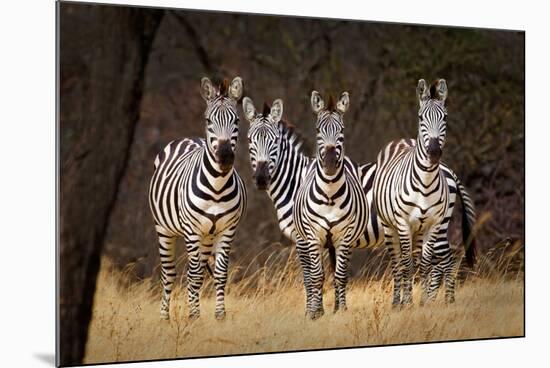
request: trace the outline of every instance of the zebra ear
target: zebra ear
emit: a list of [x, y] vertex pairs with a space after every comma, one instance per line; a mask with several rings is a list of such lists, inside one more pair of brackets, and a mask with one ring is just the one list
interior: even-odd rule
[[203, 77], [201, 80], [201, 95], [205, 101], [209, 101], [213, 98], [215, 93], [214, 90], [212, 83], [207, 77]]
[[342, 115], [348, 110], [349, 106], [349, 93], [347, 92], [343, 92], [338, 101], [336, 107], [337, 111], [339, 111]]
[[237, 77], [234, 78], [230, 84], [228, 93], [230, 97], [236, 101], [239, 101], [242, 96], [243, 90], [243, 83], [241, 78], [237, 76]]
[[311, 104], [313, 112], [317, 114], [318, 113], [322, 110], [323, 110], [325, 105], [323, 100], [321, 96], [318, 91], [313, 90], [311, 96]]
[[242, 102], [243, 106], [243, 110], [246, 118], [250, 123], [252, 123], [255, 116], [257, 115], [256, 110], [253, 104], [253, 101], [248, 97], [244, 97], [243, 101]]
[[425, 80], [421, 78], [418, 82], [417, 91], [417, 96], [420, 104], [424, 104], [422, 103], [429, 99], [430, 95], [428, 86]]
[[276, 99], [273, 103], [271, 107], [270, 116], [271, 114], [272, 120], [276, 123], [277, 123], [281, 120], [283, 112], [283, 101], [280, 99]]
[[436, 96], [433, 96], [444, 103], [446, 99], [448, 92], [448, 88], [445, 79], [438, 79], [435, 85], [435, 90]]

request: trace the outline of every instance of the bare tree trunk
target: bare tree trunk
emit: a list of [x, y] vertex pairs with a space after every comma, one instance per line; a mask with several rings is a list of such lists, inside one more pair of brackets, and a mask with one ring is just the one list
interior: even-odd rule
[[106, 228], [112, 207], [116, 199], [118, 186], [126, 165], [141, 102], [145, 67], [155, 32], [163, 15], [163, 11], [124, 7], [58, 3], [58, 18], [60, 22], [60, 81], [59, 85], [60, 101], [60, 158], [59, 235], [58, 252], [59, 256], [58, 279], [58, 365], [79, 365], [83, 361], [97, 277]]

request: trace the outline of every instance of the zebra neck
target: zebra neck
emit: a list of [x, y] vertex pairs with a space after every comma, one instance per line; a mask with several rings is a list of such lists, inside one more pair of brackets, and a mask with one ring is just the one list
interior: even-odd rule
[[[300, 148], [301, 142], [296, 142], [283, 131], [280, 137], [281, 141], [279, 149], [280, 149], [279, 155], [268, 190], [269, 196], [275, 204], [282, 200], [286, 200], [293, 197], [297, 191], [302, 178], [302, 174], [309, 162], [309, 158], [301, 152]], [[286, 195], [281, 195], [286, 192]]]
[[317, 159], [315, 165], [315, 181], [316, 185], [327, 198], [327, 200], [331, 198], [338, 192], [342, 190], [345, 183], [346, 179], [343, 160], [334, 176], [327, 176], [324, 172], [321, 166], [319, 158]]
[[225, 186], [228, 180], [232, 177], [233, 171], [233, 166], [229, 171], [225, 173], [222, 171], [207, 147], [204, 147], [204, 151], [202, 157], [202, 161], [200, 166], [201, 176], [202, 174], [214, 191], [221, 190]]
[[417, 139], [416, 145], [414, 150], [413, 161], [413, 169], [411, 173], [414, 181], [422, 184], [422, 186], [426, 188], [431, 186], [436, 180], [439, 176], [439, 162], [433, 163], [429, 160], [428, 155], [424, 146], [422, 138], [419, 136]]

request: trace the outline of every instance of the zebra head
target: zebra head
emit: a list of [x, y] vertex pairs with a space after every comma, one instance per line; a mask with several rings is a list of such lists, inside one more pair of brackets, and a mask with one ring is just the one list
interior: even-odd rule
[[227, 80], [224, 80], [218, 89], [214, 88], [211, 81], [206, 77], [201, 79], [201, 94], [207, 104], [204, 115], [206, 122], [206, 141], [209, 154], [221, 172], [226, 173], [232, 168], [234, 162], [238, 131], [238, 124], [237, 101], [241, 98], [243, 89], [242, 79], [236, 76], [229, 84]]
[[317, 91], [313, 91], [311, 97], [311, 104], [313, 112], [317, 115], [316, 129], [317, 133], [316, 137], [317, 145], [317, 157], [326, 176], [332, 176], [336, 174], [343, 163], [344, 155], [344, 127], [343, 116], [349, 106], [349, 96], [348, 92], [343, 92], [335, 105], [334, 100], [330, 95], [328, 104], [326, 107], [323, 99]]
[[262, 113], [257, 113], [252, 100], [246, 96], [243, 100], [243, 110], [246, 118], [250, 124], [250, 128], [248, 134], [249, 150], [252, 169], [254, 173], [253, 175], [256, 187], [261, 190], [267, 190], [270, 184], [273, 173], [279, 157], [279, 137], [280, 133], [279, 126], [283, 111], [283, 103], [281, 99], [275, 100], [270, 108], [265, 102]]
[[419, 123], [419, 134], [418, 139], [423, 149], [421, 150], [427, 157], [432, 165], [437, 164], [441, 158], [446, 136], [446, 125], [447, 111], [445, 107], [445, 102], [448, 90], [446, 81], [443, 79], [438, 79], [429, 89], [424, 79], [420, 79], [418, 83], [417, 94], [419, 101], [419, 109], [418, 113]]

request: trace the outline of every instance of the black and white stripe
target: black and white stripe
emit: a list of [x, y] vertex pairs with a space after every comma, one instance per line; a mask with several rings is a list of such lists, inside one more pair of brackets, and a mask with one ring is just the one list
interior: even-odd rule
[[[295, 197], [311, 159], [302, 150], [303, 140], [292, 126], [282, 120], [283, 102], [279, 99], [273, 102], [271, 107], [265, 104], [262, 112], [258, 113], [251, 99], [246, 96], [243, 100], [243, 108], [246, 117], [250, 124], [248, 136], [250, 160], [254, 176], [254, 181], [257, 188], [261, 190], [266, 190], [275, 208], [280, 229], [287, 238], [296, 244], [298, 257], [302, 267], [306, 292], [306, 300], [310, 301], [309, 274], [309, 259], [307, 243], [297, 236], [294, 222], [293, 211]], [[367, 164], [359, 167], [359, 174], [362, 178], [364, 189], [369, 205], [373, 209], [365, 232], [353, 246], [362, 248], [367, 247], [374, 247], [383, 243], [383, 236], [382, 227], [379, 223], [372, 202], [372, 186], [376, 164]], [[334, 248], [330, 247], [331, 262], [333, 262]]]
[[309, 256], [307, 252], [307, 243], [298, 237], [295, 229], [293, 211], [295, 197], [310, 160], [302, 151], [302, 140], [290, 125], [281, 120], [283, 109], [283, 102], [279, 99], [274, 101], [270, 108], [266, 103], [261, 114], [257, 112], [251, 99], [246, 96], [243, 100], [243, 110], [250, 125], [248, 135], [249, 155], [256, 187], [261, 190], [266, 190], [275, 208], [280, 229], [287, 238], [296, 244], [298, 257], [303, 271], [304, 286], [306, 291], [306, 300], [310, 301], [309, 274]]
[[[394, 277], [393, 305], [412, 303], [412, 285], [414, 269], [412, 253], [414, 244], [422, 244], [421, 277], [423, 288], [423, 301], [433, 297], [441, 279], [441, 275], [445, 275], [446, 295], [448, 301], [454, 300], [454, 266], [448, 240], [447, 232], [457, 188], [462, 190], [459, 194], [468, 201], [469, 206], [463, 206], [472, 210], [470, 219], [476, 219], [469, 197], [452, 171], [440, 164], [440, 159], [445, 142], [447, 112], [444, 104], [447, 94], [447, 83], [441, 78], [429, 90], [424, 80], [419, 81], [417, 92], [420, 104], [418, 141], [404, 140], [392, 142], [383, 149], [378, 156], [374, 185], [375, 202], [378, 214], [384, 227], [386, 242], [391, 255]], [[466, 253], [472, 262], [474, 253], [472, 248]], [[404, 293], [401, 299], [401, 287]]]
[[216, 293], [215, 318], [223, 318], [225, 314], [224, 296], [228, 270], [229, 252], [237, 227], [246, 207], [246, 192], [243, 182], [233, 167], [234, 155], [238, 133], [238, 117], [236, 105], [242, 94], [242, 80], [237, 76], [229, 85], [226, 81], [216, 90], [208, 78], [203, 78], [201, 85], [201, 93], [207, 104], [205, 113], [206, 139], [183, 139], [170, 142], [159, 154], [155, 161], [155, 171], [150, 183], [149, 200], [159, 240], [163, 293], [160, 311], [162, 318], [169, 319], [170, 295], [176, 274], [175, 267], [175, 242], [180, 237], [185, 240], [188, 257], [188, 270], [187, 274], [189, 310], [190, 318], [196, 318], [200, 315], [199, 294], [210, 255], [214, 257], [215, 266], [213, 271]]
[[335, 288], [335, 310], [346, 309], [346, 289], [348, 274], [350, 248], [356, 243], [366, 230], [369, 217], [369, 209], [358, 172], [358, 165], [344, 155], [344, 132], [343, 115], [349, 107], [349, 96], [347, 92], [343, 93], [336, 105], [330, 98], [327, 108], [318, 92], [313, 91], [311, 101], [313, 110], [317, 115], [317, 149], [316, 158], [309, 166], [305, 177], [296, 195], [293, 213], [296, 230], [299, 238], [307, 243], [307, 251], [309, 255], [310, 278], [309, 283], [311, 300], [307, 302], [309, 318], [316, 319], [324, 313], [322, 294], [324, 275], [322, 263], [322, 249], [326, 247], [334, 247], [336, 261], [334, 278]]

